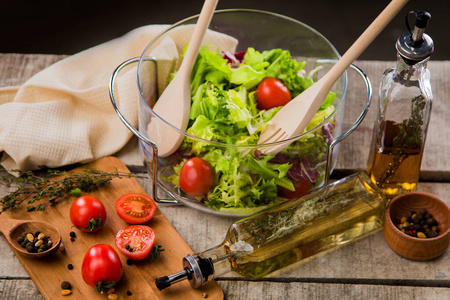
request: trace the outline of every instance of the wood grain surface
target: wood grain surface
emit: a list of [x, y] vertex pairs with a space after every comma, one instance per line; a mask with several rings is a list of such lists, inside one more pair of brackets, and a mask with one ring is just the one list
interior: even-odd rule
[[[216, 283], [222, 288], [226, 299], [247, 299], [251, 300], [292, 299], [424, 299], [431, 300], [450, 299], [450, 249], [434, 260], [423, 262], [410, 261], [394, 253], [385, 242], [382, 232], [379, 232], [352, 244], [348, 245], [337, 250], [288, 267], [256, 281], [251, 281], [235, 273], [221, 274], [216, 279]], [[431, 60], [428, 65], [430, 70], [434, 100], [431, 118], [418, 186], [419, 191], [428, 192], [439, 197], [450, 204], [450, 153], [450, 124], [448, 98], [450, 94], [450, 61], [435, 61]], [[358, 61], [354, 63], [368, 75], [373, 85], [374, 93], [372, 104], [368, 114], [360, 126], [341, 144], [338, 163], [332, 177], [339, 178], [358, 170], [365, 170], [370, 145], [373, 123], [376, 117], [378, 106], [378, 88], [382, 72], [387, 68], [395, 65], [395, 61]], [[210, 215], [183, 206], [158, 204], [161, 211], [194, 253], [216, 246], [222, 241], [233, 219]], [[20, 262], [8, 246], [3, 238], [0, 239], [0, 299], [44, 299]], [[0, 54], [0, 86], [9, 86], [20, 85], [41, 69], [65, 57], [65, 56], [49, 55]], [[365, 97], [360, 80], [350, 73], [345, 107], [344, 128], [348, 128], [358, 116], [364, 104]], [[146, 171], [139, 156], [137, 140], [133, 139], [126, 148], [115, 155], [131, 170], [139, 175], [146, 177]], [[148, 178], [137, 179], [145, 191], [150, 194], [152, 189]], [[132, 299], [150, 299], [138, 293], [133, 293]], [[11, 191], [0, 185], [0, 197]]]

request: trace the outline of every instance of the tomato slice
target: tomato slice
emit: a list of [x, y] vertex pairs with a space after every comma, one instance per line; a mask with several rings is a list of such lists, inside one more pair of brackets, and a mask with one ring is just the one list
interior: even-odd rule
[[116, 211], [119, 217], [125, 221], [130, 224], [142, 224], [150, 220], [154, 215], [156, 211], [157, 207], [155, 201], [150, 197], [146, 195], [138, 194], [132, 194], [126, 194], [122, 196], [116, 201], [115, 206]]
[[120, 230], [117, 234], [115, 239], [115, 243], [118, 250], [128, 258], [134, 260], [141, 260], [147, 257], [150, 253], [155, 242], [155, 234], [153, 230], [149, 227], [144, 225], [133, 225]]

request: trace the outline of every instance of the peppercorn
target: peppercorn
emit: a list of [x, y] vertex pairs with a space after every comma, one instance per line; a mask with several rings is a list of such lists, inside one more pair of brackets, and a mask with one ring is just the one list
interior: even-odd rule
[[133, 264], [133, 260], [129, 259], [128, 258], [126, 262], [128, 266], [129, 265], [132, 265]]
[[76, 233], [73, 231], [70, 232], [70, 237], [75, 238], [76, 237]]
[[431, 230], [433, 231], [430, 231], [427, 237], [430, 238], [436, 237], [438, 235], [437, 231]]
[[61, 289], [71, 290], [72, 288], [71, 283], [67, 281], [63, 281], [61, 284]]
[[70, 270], [74, 270], [72, 269], [74, 268], [72, 264], [68, 264], [67, 268]]
[[397, 228], [402, 232], [413, 237], [422, 238], [428, 238], [437, 236], [439, 231], [436, 220], [433, 217], [427, 210], [422, 208], [418, 212], [414, 211], [410, 211], [407, 215], [400, 218], [397, 224]]
[[47, 250], [51, 248], [52, 244], [53, 244], [50, 238], [43, 233], [39, 231], [34, 232], [36, 233], [24, 232], [22, 233], [20, 237], [17, 238], [17, 242], [30, 253], [39, 253]]
[[30, 253], [34, 252], [34, 248], [32, 244], [31, 245], [27, 245], [26, 248], [26, 250]]
[[129, 290], [126, 292], [128, 296], [131, 296], [132, 294], [133, 293]]

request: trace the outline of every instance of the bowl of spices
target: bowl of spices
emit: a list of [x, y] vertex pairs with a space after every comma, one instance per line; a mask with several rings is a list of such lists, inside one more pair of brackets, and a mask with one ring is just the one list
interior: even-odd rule
[[384, 236], [387, 243], [396, 253], [406, 258], [414, 260], [428, 260], [436, 258], [445, 252], [449, 245], [450, 241], [450, 207], [442, 200], [435, 196], [428, 193], [420, 192], [410, 192], [398, 196], [391, 200], [389, 204], [385, 215]]

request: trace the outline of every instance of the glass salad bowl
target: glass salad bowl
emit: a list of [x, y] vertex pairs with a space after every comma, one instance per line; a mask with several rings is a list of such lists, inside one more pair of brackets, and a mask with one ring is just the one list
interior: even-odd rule
[[[286, 148], [279, 153], [264, 155], [261, 150], [274, 144], [257, 144], [258, 138], [267, 123], [280, 107], [260, 109], [256, 92], [262, 80], [268, 77], [278, 78], [288, 87], [293, 97], [309, 86], [327, 71], [341, 57], [333, 45], [317, 31], [302, 22], [274, 13], [253, 10], [234, 9], [216, 11], [206, 34], [191, 77], [192, 102], [190, 119], [187, 130], [178, 129], [155, 112], [152, 108], [179, 66], [185, 47], [189, 41], [198, 16], [190, 17], [171, 26], [152, 40], [139, 58], [133, 58], [121, 64], [112, 75], [110, 85], [111, 101], [117, 113], [126, 126], [139, 138], [139, 147], [153, 184], [153, 198], [159, 202], [177, 202], [202, 211], [219, 215], [242, 217], [277, 203], [300, 197], [310, 191], [327, 185], [329, 176], [337, 163], [339, 142], [351, 133], [365, 117], [371, 101], [371, 85], [364, 73], [356, 67], [351, 68], [361, 75], [367, 94], [366, 103], [360, 116], [350, 128], [343, 132], [342, 126], [347, 79], [346, 72], [338, 80], [319, 111], [302, 134], [290, 140], [276, 142], [286, 144]], [[140, 93], [138, 130], [130, 124], [118, 108], [114, 93], [115, 78], [122, 68], [137, 62], [137, 87]], [[166, 134], [171, 131], [184, 137], [181, 146], [174, 152], [164, 156], [158, 155], [158, 147], [164, 143]], [[157, 189], [161, 189], [170, 197], [161, 197]]]

